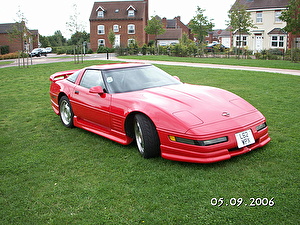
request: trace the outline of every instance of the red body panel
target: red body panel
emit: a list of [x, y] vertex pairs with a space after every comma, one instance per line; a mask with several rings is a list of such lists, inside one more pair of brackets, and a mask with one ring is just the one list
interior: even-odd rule
[[[58, 102], [61, 95], [65, 95], [69, 98], [74, 114], [74, 125], [110, 139], [122, 144], [129, 144], [134, 140], [126, 134], [125, 126], [126, 120], [132, 113], [142, 113], [148, 116], [153, 122], [158, 132], [161, 145], [161, 153], [162, 157], [167, 159], [181, 161], [200, 163], [210, 163], [228, 159], [234, 156], [242, 154], [267, 144], [270, 140], [267, 127], [257, 132], [256, 127], [266, 122], [264, 116], [256, 109], [246, 101], [234, 94], [224, 90], [216, 88], [186, 84], [174, 85], [160, 87], [124, 93], [112, 94], [105, 93], [100, 95], [93, 93], [89, 93], [89, 89], [82, 87], [78, 85], [84, 70], [84, 68], [74, 84], [66, 79], [57, 79], [57, 77], [65, 78], [71, 73], [68, 71], [55, 74], [50, 77], [51, 83], [50, 92], [52, 107], [56, 114], [59, 114]], [[227, 142], [206, 146], [199, 146], [171, 141], [169, 136], [174, 136], [187, 139], [196, 140], [208, 140], [225, 136], [229, 138]], [[255, 144], [238, 149], [235, 134], [250, 129], [255, 139]], [[114, 64], [92, 67], [95, 69], [105, 69], [121, 67], [132, 67], [136, 64]]]

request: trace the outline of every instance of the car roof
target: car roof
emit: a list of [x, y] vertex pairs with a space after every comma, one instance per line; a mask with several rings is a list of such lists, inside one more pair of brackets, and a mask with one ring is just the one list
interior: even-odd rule
[[144, 66], [148, 66], [151, 64], [139, 63], [131, 63], [125, 62], [127, 63], [115, 63], [99, 65], [89, 66], [91, 67], [87, 67], [84, 69], [91, 69], [106, 70], [117, 69], [128, 68]]

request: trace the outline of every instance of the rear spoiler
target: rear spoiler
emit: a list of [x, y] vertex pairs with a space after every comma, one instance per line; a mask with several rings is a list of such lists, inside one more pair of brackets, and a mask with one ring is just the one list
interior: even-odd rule
[[50, 80], [51, 82], [55, 82], [59, 80], [62, 80], [66, 78], [70, 75], [79, 70], [69, 70], [71, 71], [66, 71], [58, 72], [50, 76]]

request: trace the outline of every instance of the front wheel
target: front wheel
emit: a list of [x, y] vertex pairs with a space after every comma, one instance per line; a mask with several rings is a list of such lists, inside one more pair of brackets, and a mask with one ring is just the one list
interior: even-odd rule
[[59, 104], [59, 114], [62, 122], [64, 126], [70, 128], [74, 127], [73, 123], [73, 119], [74, 115], [72, 109], [69, 99], [65, 96], [64, 96], [60, 99]]
[[141, 155], [145, 158], [149, 158], [156, 157], [160, 155], [160, 143], [158, 135], [155, 127], [151, 120], [146, 116], [142, 114], [137, 114], [136, 116], [135, 114], [134, 125], [134, 131], [136, 143], [139, 151]]

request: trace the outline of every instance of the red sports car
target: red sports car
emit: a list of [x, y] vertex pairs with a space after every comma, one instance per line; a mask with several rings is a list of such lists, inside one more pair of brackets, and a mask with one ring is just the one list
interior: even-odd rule
[[127, 145], [135, 140], [140, 153], [145, 159], [161, 155], [164, 159], [197, 163], [210, 163], [228, 159], [234, 156], [242, 154], [267, 144], [270, 140], [265, 118], [257, 109], [235, 94], [218, 88], [181, 83], [179, 79], [168, 74], [162, 70], [152, 65], [135, 63], [119, 63], [87, 67], [79, 70], [59, 72], [50, 76], [51, 85], [50, 92], [52, 107], [55, 113], [59, 115], [64, 126], [82, 128], [122, 144]]

